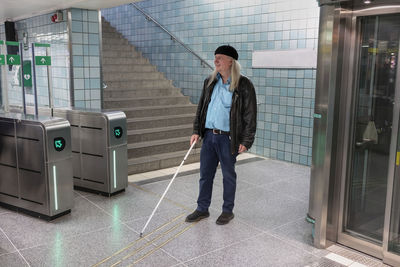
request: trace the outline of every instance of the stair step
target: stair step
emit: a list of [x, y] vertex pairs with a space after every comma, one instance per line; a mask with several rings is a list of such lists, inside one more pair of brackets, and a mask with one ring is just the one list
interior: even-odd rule
[[102, 39], [102, 44], [107, 45], [129, 45], [129, 41], [127, 39], [123, 38], [104, 38], [106, 39]]
[[111, 24], [103, 19], [102, 24], [102, 31], [105, 32], [118, 32]]
[[193, 124], [184, 124], [182, 125], [171, 126], [165, 127], [160, 127], [148, 129], [132, 130], [128, 131], [128, 143], [148, 142], [149, 141], [167, 139], [175, 137], [185, 137], [189, 139], [192, 134], [193, 130]]
[[[101, 26], [103, 27], [102, 38], [105, 39], [124, 38], [123, 35], [118, 32], [117, 33], [114, 29], [114, 31], [112, 31], [112, 28]], [[106, 32], [103, 31], [106, 30]]]
[[165, 97], [152, 97], [134, 98], [130, 99], [124, 98], [120, 98], [104, 99], [104, 108], [129, 107], [150, 106], [170, 105], [183, 104], [188, 104], [190, 103], [189, 98], [188, 96], [175, 96], [167, 97], [169, 96]]
[[103, 52], [108, 51], [115, 51], [113, 50], [120, 51], [133, 51], [139, 53], [140, 55], [142, 54], [133, 47], [134, 46], [128, 45], [118, 45], [102, 44]]
[[155, 80], [166, 79], [163, 73], [155, 72], [141, 72], [137, 73], [121, 72], [106, 72], [104, 73], [103, 74], [103, 79], [107, 81], [121, 81], [142, 80]]
[[189, 114], [195, 114], [197, 109], [197, 106], [192, 104], [187, 104], [185, 105], [177, 105], [155, 106], [149, 107], [145, 106], [143, 107], [125, 108], [121, 108], [117, 109], [120, 110], [124, 112], [128, 118], [139, 118], [143, 117], [162, 116], [174, 115]]
[[164, 116], [143, 117], [139, 118], [132, 118], [127, 119], [127, 126], [128, 130], [132, 130], [147, 129], [153, 128], [173, 126], [193, 123], [195, 115], [194, 113], [192, 114], [184, 114]]
[[142, 65], [144, 64], [138, 65], [126, 65], [112, 64], [108, 64], [103, 66], [103, 73], [112, 72], [153, 72], [157, 71], [157, 68], [155, 66], [149, 65]]
[[132, 58], [114, 57], [107, 57], [103, 56], [102, 59], [104, 65], [111, 64], [127, 65], [128, 64], [139, 64], [148, 65], [150, 64], [148, 59], [140, 57], [136, 58]]
[[104, 81], [109, 89], [117, 89], [115, 88], [122, 89], [129, 89], [142, 88], [140, 89], [149, 88], [163, 88], [172, 87], [172, 82], [169, 80], [148, 80], [146, 81], [142, 80], [122, 81], [108, 81], [104, 80]]
[[190, 146], [190, 136], [185, 136], [183, 137], [178, 137], [159, 140], [155, 140], [143, 142], [128, 144], [128, 157], [129, 159], [137, 157], [141, 157], [159, 154], [161, 153], [172, 152], [188, 149]]
[[106, 88], [103, 92], [103, 97], [108, 99], [113, 98], [129, 98], [146, 97], [150, 97], [155, 95], [160, 96], [181, 96], [181, 92], [176, 88], [151, 89], [133, 89], [135, 90], [130, 89], [130, 90], [123, 89], [117, 90], [119, 89], [110, 89]]
[[127, 51], [109, 50], [103, 50], [103, 57], [120, 57], [133, 58], [137, 58], [141, 57], [141, 54], [135, 51]]
[[115, 29], [110, 26], [108, 26], [102, 25], [102, 34], [107, 33], [115, 33], [116, 31]]
[[[179, 151], [159, 154], [157, 155], [149, 156], [138, 158], [128, 160], [128, 175], [161, 169], [179, 166], [187, 152], [188, 147], [186, 150]], [[200, 148], [194, 148], [191, 153], [185, 161], [186, 164], [198, 162], [200, 158]]]

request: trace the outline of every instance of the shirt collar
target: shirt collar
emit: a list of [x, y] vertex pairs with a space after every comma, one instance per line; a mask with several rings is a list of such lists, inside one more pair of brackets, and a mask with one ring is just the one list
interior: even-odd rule
[[[220, 73], [217, 73], [217, 78], [220, 79], [221, 79], [222, 84], [224, 84], [222, 79], [222, 75], [221, 77]], [[231, 82], [231, 77], [229, 77], [226, 84], [230, 84]]]

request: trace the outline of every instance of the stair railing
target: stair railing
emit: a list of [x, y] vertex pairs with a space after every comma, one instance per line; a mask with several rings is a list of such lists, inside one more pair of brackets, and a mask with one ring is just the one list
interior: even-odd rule
[[134, 3], [130, 3], [130, 5], [131, 5], [137, 9], [137, 10], [143, 14], [148, 21], [152, 21], [154, 23], [159, 27], [171, 37], [171, 40], [178, 42], [181, 45], [188, 51], [200, 60], [201, 64], [204, 68], [205, 66], [209, 67], [212, 71], [214, 69], [211, 65], [206, 62], [202, 57], [195, 52], [178, 38], [162, 25], [146, 12], [141, 8]]

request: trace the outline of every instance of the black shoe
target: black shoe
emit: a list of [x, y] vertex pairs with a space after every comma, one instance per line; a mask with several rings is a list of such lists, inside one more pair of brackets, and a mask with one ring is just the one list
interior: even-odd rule
[[209, 212], [207, 211], [203, 212], [196, 210], [194, 212], [187, 216], [185, 221], [188, 222], [196, 222], [201, 220], [202, 219], [209, 217]]
[[230, 213], [222, 212], [221, 214], [216, 221], [216, 224], [220, 225], [224, 225], [228, 223], [230, 223], [228, 222], [234, 218], [234, 214], [232, 212]]

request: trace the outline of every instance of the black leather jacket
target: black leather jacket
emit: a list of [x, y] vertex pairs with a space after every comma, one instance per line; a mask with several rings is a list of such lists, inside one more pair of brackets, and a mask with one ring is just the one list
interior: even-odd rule
[[[232, 103], [230, 113], [230, 128], [231, 150], [232, 154], [237, 153], [240, 144], [244, 145], [248, 150], [251, 147], [254, 141], [256, 129], [257, 111], [256, 96], [254, 87], [251, 81], [245, 76], [241, 75], [239, 82], [238, 88], [235, 89], [232, 96]], [[193, 134], [197, 134], [203, 138], [205, 133], [205, 124], [209, 102], [211, 101], [211, 96], [215, 85], [218, 79], [216, 79], [207, 87], [210, 76], [204, 82], [203, 90], [199, 102], [196, 115], [193, 126]]]

